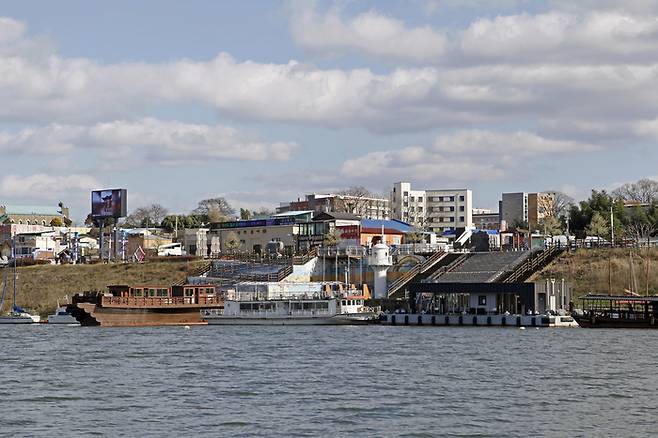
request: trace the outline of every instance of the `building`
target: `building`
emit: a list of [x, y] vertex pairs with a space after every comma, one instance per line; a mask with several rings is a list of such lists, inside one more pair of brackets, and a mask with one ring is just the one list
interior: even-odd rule
[[204, 257], [208, 256], [209, 250], [209, 245], [208, 236], [209, 228], [198, 228], [194, 229], [185, 229], [183, 237], [183, 246], [186, 253], [188, 255]]
[[283, 213], [297, 211], [311, 211], [317, 213], [324, 213], [341, 212], [354, 214], [360, 217], [370, 219], [388, 219], [390, 215], [389, 200], [384, 198], [357, 196], [334, 194], [318, 194], [314, 193], [305, 196], [304, 200], [299, 199], [288, 203], [282, 203], [276, 210], [278, 214]]
[[410, 182], [399, 182], [394, 184], [391, 194], [391, 217], [410, 224], [416, 227], [433, 231], [439, 234], [453, 232], [458, 229], [473, 228], [472, 205], [472, 191], [468, 189], [432, 190], [412, 190]]
[[212, 223], [210, 229], [210, 235], [219, 237], [220, 252], [224, 253], [232, 251], [240, 252], [266, 253], [269, 243], [278, 243], [283, 251], [292, 253], [296, 251], [298, 247], [297, 236], [299, 232], [299, 225], [294, 218], [286, 217], [279, 218], [246, 220]]
[[510, 229], [516, 225], [526, 226], [532, 230], [536, 230], [543, 219], [552, 214], [553, 206], [555, 199], [555, 193], [549, 192], [542, 192], [532, 193], [518, 192], [516, 193], [502, 193], [502, 199], [499, 204], [500, 208], [500, 213], [501, 229], [504, 230]]
[[60, 220], [63, 226], [68, 220], [69, 211], [67, 207], [61, 206], [59, 211], [56, 207], [42, 206], [1, 205], [0, 206], [0, 223], [24, 225], [33, 225], [50, 226], [54, 219]]
[[495, 230], [500, 230], [500, 217], [498, 212], [494, 212], [488, 209], [473, 209], [473, 223], [476, 229], [484, 231]]

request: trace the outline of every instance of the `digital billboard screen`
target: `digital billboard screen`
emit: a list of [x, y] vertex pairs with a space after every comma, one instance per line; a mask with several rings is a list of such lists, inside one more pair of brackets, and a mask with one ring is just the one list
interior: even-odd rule
[[116, 218], [125, 217], [127, 214], [127, 191], [124, 189], [107, 189], [101, 190], [92, 191], [91, 196], [91, 205], [92, 217], [97, 218]]

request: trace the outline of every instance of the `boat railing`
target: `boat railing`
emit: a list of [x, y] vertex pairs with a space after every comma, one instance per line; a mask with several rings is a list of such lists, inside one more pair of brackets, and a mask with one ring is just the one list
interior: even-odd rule
[[223, 303], [223, 299], [219, 296], [197, 297], [199, 298], [191, 297], [130, 297], [102, 296], [101, 305], [107, 307], [119, 306], [134, 307], [161, 307], [190, 306], [217, 305]]

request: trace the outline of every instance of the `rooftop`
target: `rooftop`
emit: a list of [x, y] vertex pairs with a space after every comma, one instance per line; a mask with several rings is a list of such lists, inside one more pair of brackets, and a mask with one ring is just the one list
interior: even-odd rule
[[24, 205], [0, 205], [0, 208], [4, 208], [7, 215], [42, 215], [61, 216], [61, 213], [57, 209], [57, 207], [46, 206]]

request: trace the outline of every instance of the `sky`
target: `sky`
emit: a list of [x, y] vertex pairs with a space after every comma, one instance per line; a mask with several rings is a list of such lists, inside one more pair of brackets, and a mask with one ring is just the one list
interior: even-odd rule
[[496, 209], [501, 192], [558, 190], [578, 199], [587, 198], [592, 188], [611, 190], [624, 183], [658, 175], [658, 0], [545, 0], [231, 1], [116, 0], [111, 2], [2, 0], [0, 12], [0, 204], [69, 205], [76, 221], [87, 216], [91, 189], [127, 188], [129, 211], [157, 201], [173, 213], [188, 214], [201, 199], [224, 195], [235, 208], [269, 208], [313, 192], [329, 192], [360, 184], [376, 193], [387, 194], [395, 181], [410, 181], [414, 189], [471, 188], [475, 207]]

